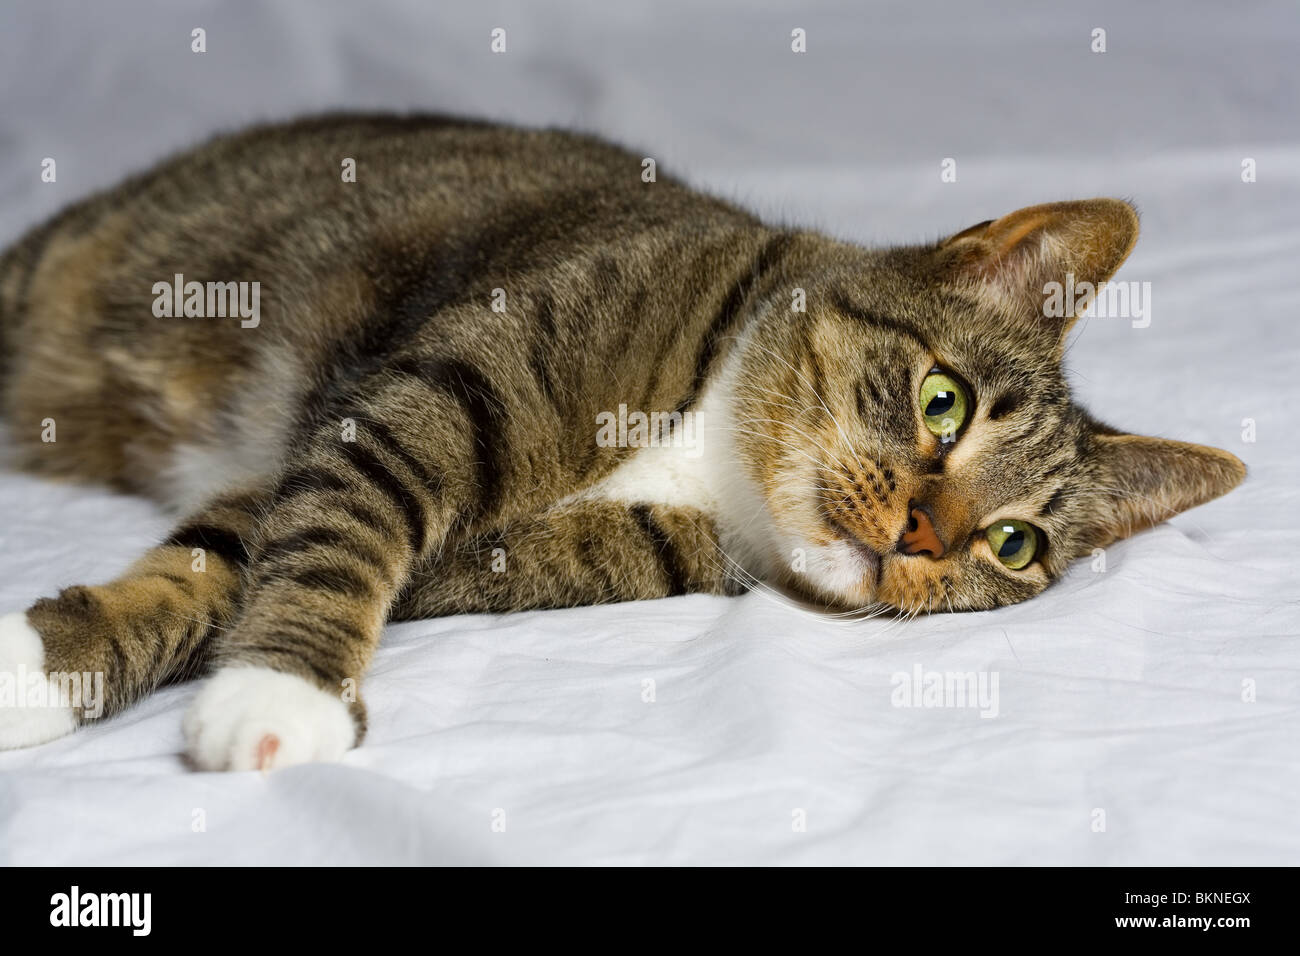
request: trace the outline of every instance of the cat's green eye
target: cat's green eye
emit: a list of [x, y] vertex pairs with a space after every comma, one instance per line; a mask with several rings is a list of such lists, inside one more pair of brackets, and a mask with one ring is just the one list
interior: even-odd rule
[[955, 441], [956, 434], [965, 424], [968, 413], [969, 401], [965, 388], [951, 376], [936, 370], [927, 375], [922, 384], [919, 397], [919, 404], [926, 427], [934, 434], [945, 441]]
[[1003, 565], [1014, 570], [1023, 569], [1031, 563], [1038, 553], [1040, 540], [1037, 530], [1026, 522], [1013, 519], [997, 521], [986, 530], [986, 539], [994, 554]]

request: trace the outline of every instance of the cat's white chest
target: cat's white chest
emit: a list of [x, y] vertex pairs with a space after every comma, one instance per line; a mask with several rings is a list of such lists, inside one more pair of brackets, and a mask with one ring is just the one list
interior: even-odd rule
[[717, 375], [668, 440], [637, 448], [622, 465], [582, 496], [626, 503], [697, 509], [713, 517], [723, 549], [737, 562], [751, 568], [764, 565], [776, 535], [767, 506], [755, 481], [748, 475], [735, 438], [744, 424], [738, 417], [733, 388], [735, 358]]
[[640, 448], [592, 491], [597, 497], [629, 503], [695, 508], [713, 513], [716, 509], [723, 475], [719, 475], [720, 463], [711, 456], [706, 457], [701, 450], [685, 446], [664, 445]]

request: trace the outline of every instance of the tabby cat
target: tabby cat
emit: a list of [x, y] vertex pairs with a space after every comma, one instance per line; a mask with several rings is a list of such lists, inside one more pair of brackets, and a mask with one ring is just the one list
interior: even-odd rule
[[[188, 751], [198, 768], [240, 770], [338, 758], [363, 736], [366, 711], [355, 692], [387, 621], [768, 588], [835, 611], [911, 613], [995, 608], [1035, 596], [1082, 554], [1231, 490], [1245, 475], [1237, 458], [1214, 448], [1120, 433], [1073, 404], [1059, 365], [1072, 315], [1052, 319], [1043, 307], [1046, 282], [1104, 282], [1130, 253], [1139, 228], [1133, 208], [1111, 198], [1031, 206], [932, 244], [872, 251], [805, 230], [769, 226], [739, 208], [644, 172], [642, 157], [586, 136], [426, 116], [350, 115], [266, 126], [218, 139], [72, 207], [24, 237], [0, 258], [0, 332], [4, 412], [21, 467], [56, 478], [100, 481], [157, 498], [180, 514], [175, 531], [110, 584], [70, 587], [0, 621], [0, 673], [48, 679], [52, 705], [0, 707], [0, 747], [24, 747], [67, 734], [88, 717], [65, 675], [102, 674], [104, 713], [117, 711], [163, 683], [209, 674], [183, 719]], [[254, 320], [222, 297], [237, 284]]]

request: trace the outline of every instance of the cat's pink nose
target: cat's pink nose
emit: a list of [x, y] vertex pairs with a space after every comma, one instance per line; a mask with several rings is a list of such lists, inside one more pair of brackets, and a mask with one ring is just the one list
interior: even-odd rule
[[911, 510], [908, 530], [904, 532], [899, 541], [898, 550], [905, 554], [912, 555], [928, 553], [935, 559], [942, 557], [946, 549], [934, 528], [932, 520], [926, 511], [919, 507], [915, 507]]

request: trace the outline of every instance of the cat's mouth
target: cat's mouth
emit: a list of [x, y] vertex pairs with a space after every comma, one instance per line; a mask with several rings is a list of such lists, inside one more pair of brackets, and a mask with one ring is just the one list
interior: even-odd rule
[[883, 561], [881, 555], [869, 547], [843, 525], [829, 516], [826, 520], [837, 539], [844, 543], [851, 560], [856, 564], [855, 570], [860, 570], [864, 584], [873, 596], [878, 591]]

